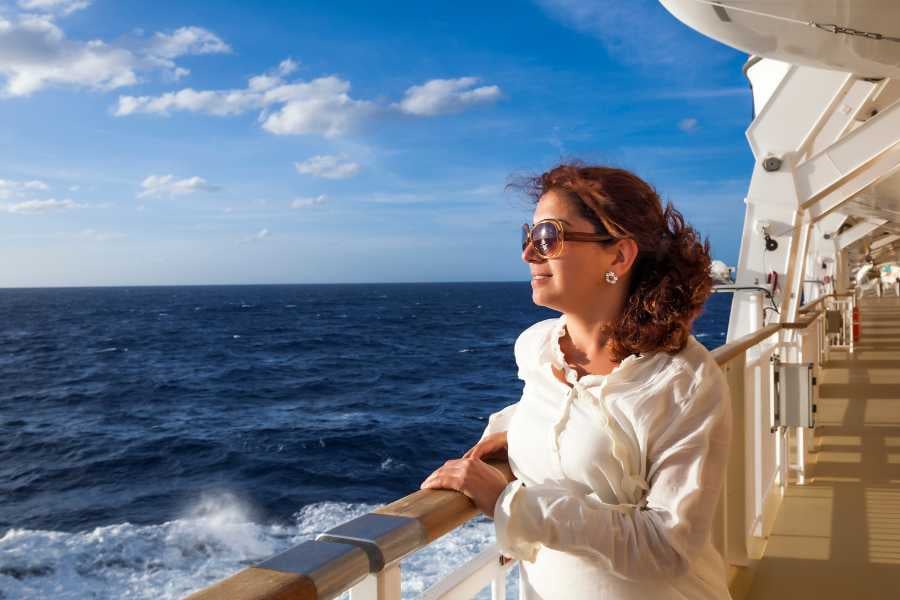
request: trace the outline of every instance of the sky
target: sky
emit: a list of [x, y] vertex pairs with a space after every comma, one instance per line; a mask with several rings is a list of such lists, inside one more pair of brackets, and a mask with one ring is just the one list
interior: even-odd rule
[[735, 265], [753, 159], [744, 137], [752, 112], [751, 92], [741, 70], [747, 55], [710, 40], [680, 23], [657, 2], [646, 0], [525, 0], [489, 2], [254, 1], [0, 0], [0, 287], [446, 281], [527, 281], [529, 271], [519, 256], [520, 225], [533, 215], [530, 200], [506, 184], [571, 159], [628, 168], [650, 182], [711, 244], [713, 257]]

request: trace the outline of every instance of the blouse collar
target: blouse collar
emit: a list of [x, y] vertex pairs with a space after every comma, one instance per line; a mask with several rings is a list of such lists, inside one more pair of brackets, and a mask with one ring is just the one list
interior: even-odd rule
[[[626, 357], [607, 375], [589, 374], [579, 378], [577, 371], [570, 366], [566, 361], [560, 346], [560, 339], [566, 335], [566, 316], [563, 312], [558, 319], [544, 345], [542, 356], [543, 362], [549, 362], [555, 367], [563, 372], [567, 381], [572, 385], [578, 384], [582, 387], [588, 387], [623, 377], [640, 366], [651, 363], [651, 359], [659, 355], [657, 351], [639, 354], [633, 354]], [[633, 374], [629, 379], [634, 378]]]

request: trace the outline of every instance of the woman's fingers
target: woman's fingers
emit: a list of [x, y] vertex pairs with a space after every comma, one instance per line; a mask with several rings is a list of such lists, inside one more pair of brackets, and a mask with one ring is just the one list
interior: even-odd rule
[[424, 480], [420, 486], [420, 489], [432, 488], [433, 489], [452, 489], [457, 491], [461, 491], [462, 483], [460, 475], [461, 468], [458, 461], [447, 461], [445, 465], [436, 470]]
[[480, 459], [498, 453], [505, 455], [505, 451], [507, 446], [507, 439], [506, 432], [500, 432], [490, 435], [480, 441], [463, 455], [463, 458], [471, 458]]
[[490, 454], [495, 451], [494, 449], [489, 447], [484, 444], [478, 444], [470, 449], [464, 454], [462, 458], [468, 458], [479, 459], [485, 456]]
[[461, 459], [450, 461], [430, 475], [420, 486], [421, 489], [448, 489], [460, 492], [470, 498], [481, 511], [493, 518], [493, 509], [497, 499], [507, 483], [506, 478], [502, 472], [480, 460], [466, 459]]

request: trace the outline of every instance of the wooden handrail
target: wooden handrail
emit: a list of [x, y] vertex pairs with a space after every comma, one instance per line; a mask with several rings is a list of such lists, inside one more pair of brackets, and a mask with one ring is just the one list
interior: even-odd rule
[[[373, 511], [378, 514], [416, 518], [425, 531], [427, 543], [431, 542], [469, 521], [482, 513], [468, 497], [461, 493], [451, 490], [434, 490], [426, 489], [415, 492]], [[507, 462], [503, 461], [486, 461], [491, 465], [501, 470], [509, 481], [515, 479]]]
[[718, 365], [723, 366], [733, 358], [777, 332], [782, 326], [777, 323], [773, 323], [733, 341], [716, 348], [711, 352]]
[[[346, 545], [346, 551], [323, 564], [311, 573], [292, 573], [259, 566], [248, 567], [227, 578], [188, 596], [190, 600], [230, 599], [234, 600], [315, 600], [335, 596], [360, 581], [370, 573], [370, 560], [361, 548]], [[417, 491], [375, 510], [371, 514], [405, 518], [418, 523], [423, 535], [403, 550], [402, 556], [391, 557], [394, 564], [403, 557], [427, 545], [482, 513], [466, 495], [452, 490], [434, 490], [426, 489]], [[488, 460], [488, 464], [500, 470], [510, 482], [514, 477], [506, 461]], [[306, 542], [307, 552], [312, 553], [329, 549], [329, 542]]]
[[810, 312], [800, 317], [797, 322], [780, 323], [781, 327], [787, 329], [804, 329], [811, 325], [818, 318], [822, 311], [816, 311], [814, 312]]
[[[229, 577], [189, 596], [190, 600], [209, 600], [215, 598], [227, 598], [235, 600], [319, 600], [324, 597], [331, 597], [357, 583], [371, 572], [370, 558], [360, 547], [348, 546], [342, 555], [324, 563], [315, 572], [303, 574], [280, 571], [258, 566], [248, 567]], [[403, 556], [427, 545], [481, 514], [472, 501], [462, 493], [450, 490], [419, 490], [375, 510], [371, 514], [402, 518], [417, 522], [422, 534], [419, 541], [405, 550]], [[792, 323], [773, 323], [713, 350], [712, 354], [718, 365], [723, 366], [734, 358], [782, 329], [796, 329], [809, 327], [821, 313], [817, 312], [805, 316]], [[514, 478], [507, 462], [489, 461], [491, 465], [501, 470], [510, 482]], [[808, 313], [827, 297], [821, 297], [800, 309]], [[320, 551], [321, 545], [329, 542], [308, 542], [310, 550]], [[402, 556], [391, 558], [395, 564]]]
[[832, 298], [849, 297], [855, 295], [852, 293], [831, 293], [822, 296], [798, 308], [798, 313], [806, 313], [816, 309], [817, 306], [828, 298]]
[[318, 600], [320, 597], [313, 581], [304, 575], [285, 573], [257, 567], [248, 567], [210, 586], [188, 596], [187, 600], [218, 600], [223, 599], [246, 600], [278, 600], [282, 599], [301, 600]]

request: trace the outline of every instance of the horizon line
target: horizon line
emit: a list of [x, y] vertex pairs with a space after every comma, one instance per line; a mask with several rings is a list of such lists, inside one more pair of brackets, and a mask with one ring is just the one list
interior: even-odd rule
[[515, 280], [477, 280], [411, 281], [358, 281], [336, 282], [282, 282], [248, 283], [179, 283], [167, 284], [163, 283], [149, 284], [102, 284], [70, 285], [34, 285], [12, 286], [0, 286], [0, 291], [13, 290], [85, 289], [108, 288], [153, 288], [176, 287], [238, 287], [261, 286], [341, 285], [389, 285], [422, 284], [491, 283], [530, 283], [529, 279]]

